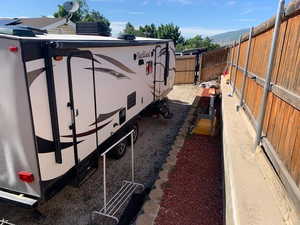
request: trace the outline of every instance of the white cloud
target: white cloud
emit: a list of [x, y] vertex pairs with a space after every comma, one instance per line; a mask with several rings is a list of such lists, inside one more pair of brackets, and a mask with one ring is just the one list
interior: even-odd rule
[[127, 22], [123, 21], [111, 21], [112, 36], [116, 37], [117, 36], [118, 36], [121, 31], [123, 31], [126, 26]]
[[243, 11], [239, 14], [242, 15], [246, 15], [251, 13], [255, 10], [253, 9], [247, 9]]
[[183, 36], [188, 38], [193, 37], [197, 35], [201, 35], [207, 37], [205, 36], [210, 36], [226, 32], [231, 31], [233, 30], [219, 29], [212, 29], [200, 27], [183, 27], [180, 29]]
[[146, 14], [144, 12], [140, 11], [129, 11], [128, 14], [133, 15], [141, 15]]
[[190, 0], [168, 0], [169, 2], [173, 2], [182, 4], [185, 5], [190, 4], [193, 2]]
[[241, 19], [237, 19], [236, 21], [243, 22], [256, 22], [257, 20], [253, 18], [239, 18]]
[[232, 6], [237, 4], [237, 1], [233, 0], [229, 1], [228, 0], [227, 5], [228, 5]]
[[[183, 5], [187, 5], [192, 4], [192, 0], [156, 0], [156, 5], [160, 6], [164, 4], [164, 5], [167, 4], [171, 3]], [[146, 0], [145, 2], [147, 2], [147, 5], [149, 1]]]

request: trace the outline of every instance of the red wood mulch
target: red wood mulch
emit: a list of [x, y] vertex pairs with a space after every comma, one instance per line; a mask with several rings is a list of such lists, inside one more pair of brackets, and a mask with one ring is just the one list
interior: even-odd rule
[[223, 225], [223, 185], [222, 180], [223, 178], [221, 137], [213, 137], [201, 135], [193, 135], [186, 140], [182, 150], [178, 155], [178, 160], [175, 169], [169, 175], [169, 180], [164, 187], [164, 194], [158, 216], [156, 219], [156, 225]]

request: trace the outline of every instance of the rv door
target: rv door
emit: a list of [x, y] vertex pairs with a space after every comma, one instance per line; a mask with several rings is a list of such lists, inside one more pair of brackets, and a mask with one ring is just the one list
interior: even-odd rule
[[98, 135], [98, 129], [96, 109], [96, 91], [95, 82], [94, 59], [92, 53], [89, 51], [77, 51], [70, 54], [67, 60], [67, 64], [69, 87], [69, 92], [70, 100], [67, 104], [70, 109], [71, 117], [71, 123], [69, 128], [72, 132], [72, 136], [65, 136], [65, 138], [72, 138], [74, 146], [75, 166], [79, 164], [78, 163], [90, 154], [97, 149], [98, 143], [97, 137]]

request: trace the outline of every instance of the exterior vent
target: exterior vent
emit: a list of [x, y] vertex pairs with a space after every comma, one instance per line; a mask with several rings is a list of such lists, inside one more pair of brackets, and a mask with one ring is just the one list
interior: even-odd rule
[[76, 33], [80, 35], [100, 35], [104, 32], [101, 29], [101, 23], [97, 22], [78, 22], [80, 23], [76, 23]]
[[131, 41], [136, 39], [135, 35], [127, 34], [121, 34], [121, 36], [120, 34], [118, 38], [121, 39]]
[[0, 27], [0, 34], [12, 35], [16, 36], [29, 37], [35, 37], [35, 35], [33, 31], [32, 30], [21, 27], [9, 26], [4, 26]]

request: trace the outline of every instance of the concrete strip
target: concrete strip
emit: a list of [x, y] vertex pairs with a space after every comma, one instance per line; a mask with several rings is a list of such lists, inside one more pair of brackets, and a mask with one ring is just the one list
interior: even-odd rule
[[274, 188], [270, 188], [271, 185], [269, 181], [278, 179], [274, 171], [270, 174], [270, 169], [268, 173], [268, 180], [262, 171], [266, 172], [266, 168], [262, 169], [263, 161], [265, 166], [269, 164], [265, 163], [267, 159], [262, 157], [264, 153], [260, 151], [253, 153], [255, 133], [243, 110], [236, 112], [236, 106], [239, 102], [236, 96], [230, 98], [228, 95], [231, 91], [223, 77], [222, 82], [222, 94], [223, 138], [225, 180], [226, 194], [226, 224], [231, 225], [243, 225], [247, 224], [260, 225], [288, 225], [295, 224], [291, 220], [287, 221], [286, 210], [281, 210], [282, 207], [286, 208], [285, 203], [282, 202]]

